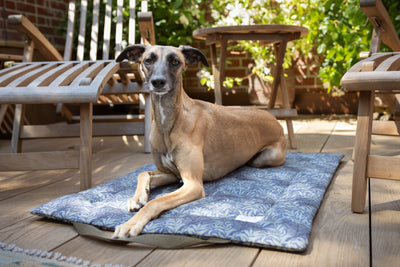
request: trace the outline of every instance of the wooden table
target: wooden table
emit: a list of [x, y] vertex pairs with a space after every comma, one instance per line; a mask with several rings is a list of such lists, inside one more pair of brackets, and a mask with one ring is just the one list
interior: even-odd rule
[[[273, 74], [274, 79], [272, 89], [271, 98], [267, 107], [257, 106], [259, 108], [266, 108], [278, 118], [286, 120], [287, 124], [290, 147], [296, 148], [292, 123], [292, 119], [297, 117], [297, 110], [291, 109], [285, 80], [283, 78], [283, 68], [282, 66], [287, 45], [288, 42], [300, 39], [304, 35], [308, 33], [308, 29], [300, 26], [284, 25], [275, 24], [271, 25], [251, 25], [214, 27], [198, 29], [193, 32], [193, 36], [197, 39], [201, 39], [206, 41], [206, 45], [210, 46], [211, 51], [212, 71], [214, 76], [215, 90], [215, 103], [222, 105], [222, 84], [225, 77], [225, 68], [227, 52], [227, 45], [229, 41], [250, 40], [254, 41], [259, 40], [264, 45], [273, 44], [276, 58], [276, 68]], [[280, 86], [283, 99], [283, 109], [274, 109], [276, 100], [277, 92]], [[220, 47], [219, 64], [217, 58], [217, 47]]]

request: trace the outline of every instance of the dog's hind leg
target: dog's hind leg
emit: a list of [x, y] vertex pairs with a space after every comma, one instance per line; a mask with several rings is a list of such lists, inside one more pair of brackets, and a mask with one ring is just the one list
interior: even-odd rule
[[248, 165], [254, 167], [260, 168], [265, 167], [271, 167], [283, 165], [286, 159], [285, 149], [286, 143], [284, 139], [282, 139], [282, 140], [271, 145], [265, 147], [252, 158], [247, 164]]
[[134, 197], [128, 200], [128, 211], [137, 211], [147, 203], [151, 185], [152, 186], [159, 186], [173, 183], [179, 181], [175, 175], [171, 173], [166, 173], [158, 171], [147, 171], [140, 173], [138, 177], [138, 181], [136, 191]]

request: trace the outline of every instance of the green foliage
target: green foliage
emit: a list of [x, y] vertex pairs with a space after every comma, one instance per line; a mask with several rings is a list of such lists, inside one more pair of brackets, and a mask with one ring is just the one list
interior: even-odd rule
[[[369, 50], [372, 28], [366, 17], [359, 6], [359, 0], [287, 0], [283, 1], [273, 0], [268, 1], [258, 0], [248, 0], [244, 1], [232, 0], [213, 0], [213, 16], [217, 25], [265, 24], [278, 24], [299, 25], [309, 28], [309, 33], [300, 40], [288, 44], [285, 60], [284, 67], [287, 68], [300, 57], [307, 57], [308, 61], [320, 67], [319, 76], [329, 90], [336, 90], [340, 88], [340, 79], [349, 68], [358, 61], [360, 52]], [[252, 70], [265, 79], [270, 78], [268, 66], [274, 63], [274, 58], [271, 49], [259, 46], [257, 42], [240, 42], [239, 46], [243, 49], [250, 52], [258, 65]], [[391, 10], [392, 20], [396, 29], [400, 30], [400, 3], [396, 0], [383, 0], [387, 10]], [[382, 51], [388, 51], [388, 47], [382, 46]]]
[[184, 44], [191, 44], [193, 40], [192, 35], [193, 31], [208, 24], [206, 20], [206, 0], [167, 0], [165, 1], [149, 0], [149, 10], [152, 11], [154, 19], [157, 44], [164, 45], [178, 46]]

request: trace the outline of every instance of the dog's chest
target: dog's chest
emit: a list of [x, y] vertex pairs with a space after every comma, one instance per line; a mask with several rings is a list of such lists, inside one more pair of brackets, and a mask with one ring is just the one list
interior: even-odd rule
[[164, 168], [168, 169], [169, 170], [173, 173], [178, 177], [180, 177], [180, 174], [178, 169], [174, 162], [174, 159], [172, 153], [163, 153], [161, 156], [161, 162]]

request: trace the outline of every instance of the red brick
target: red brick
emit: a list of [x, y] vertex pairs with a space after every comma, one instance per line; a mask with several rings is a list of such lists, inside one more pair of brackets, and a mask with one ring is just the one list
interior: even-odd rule
[[236, 67], [241, 66], [240, 61], [239, 59], [230, 59], [228, 58], [226, 66], [228, 68]]
[[228, 69], [230, 70], [226, 70], [225, 75], [228, 77], [236, 77], [240, 78], [245, 77], [248, 73], [247, 74], [246, 70], [242, 69]]
[[15, 10], [16, 8], [15, 2], [13, 1], [8, 1], [2, 0], [5, 1], [5, 8], [8, 10]]
[[242, 66], [247, 68], [249, 64], [254, 63], [254, 60], [250, 58], [245, 58], [244, 60], [243, 58], [241, 64]]
[[35, 9], [34, 5], [28, 4], [29, 3], [24, 3], [18, 2], [16, 8], [17, 10], [22, 12], [23, 13], [35, 13]]
[[48, 8], [42, 7], [37, 7], [37, 11], [39, 15], [40, 13], [40, 16], [55, 16], [54, 11], [54, 10]]
[[197, 79], [186, 79], [186, 87], [189, 88], [197, 88], [197, 87], [201, 86], [200, 81]]

